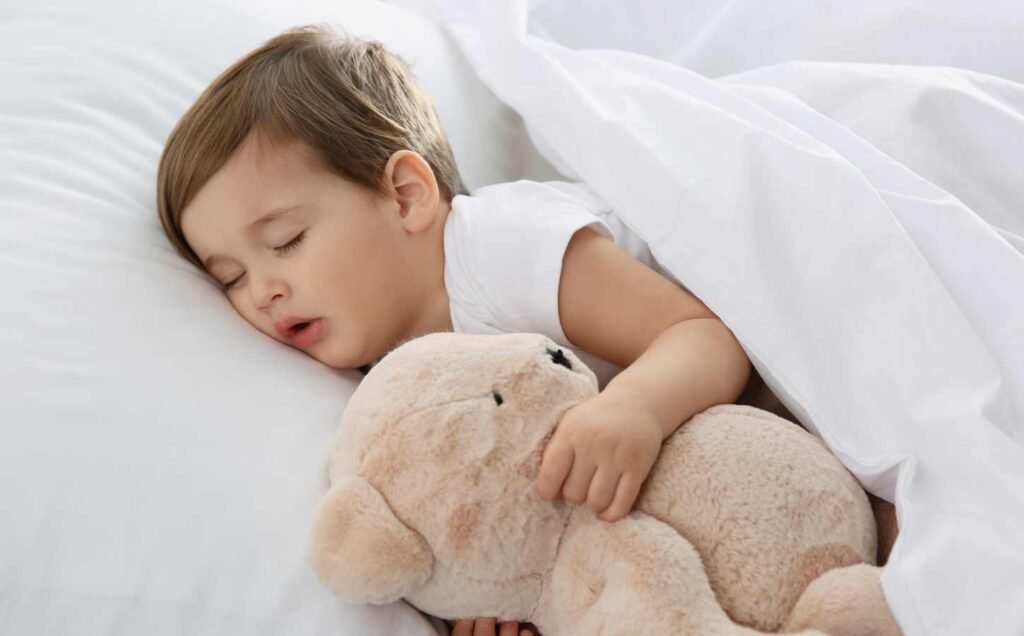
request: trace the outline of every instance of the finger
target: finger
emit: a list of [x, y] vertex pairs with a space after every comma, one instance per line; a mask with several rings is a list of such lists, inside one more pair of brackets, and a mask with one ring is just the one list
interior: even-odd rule
[[605, 465], [598, 468], [590, 483], [586, 498], [586, 507], [596, 514], [606, 510], [614, 499], [617, 484], [621, 474], [616, 468]]
[[617, 521], [627, 515], [631, 510], [639, 492], [642, 480], [638, 478], [631, 472], [626, 472], [620, 479], [616, 488], [616, 492], [615, 497], [611, 505], [598, 516], [603, 520], [611, 522]]
[[494, 636], [496, 628], [496, 619], [492, 617], [490, 618], [480, 618], [476, 619], [473, 634], [473, 636]]
[[545, 500], [554, 500], [561, 490], [563, 482], [569, 473], [573, 463], [574, 450], [571, 446], [561, 444], [553, 438], [544, 451], [536, 482], [538, 495]]
[[518, 622], [514, 621], [506, 621], [501, 624], [499, 631], [499, 636], [517, 636], [518, 626]]
[[576, 504], [582, 504], [586, 499], [592, 478], [597, 469], [597, 465], [588, 461], [579, 456], [575, 456], [571, 470], [562, 488], [562, 495], [566, 500]]
[[455, 626], [451, 636], [472, 636], [474, 621], [471, 619], [460, 619], [455, 622]]

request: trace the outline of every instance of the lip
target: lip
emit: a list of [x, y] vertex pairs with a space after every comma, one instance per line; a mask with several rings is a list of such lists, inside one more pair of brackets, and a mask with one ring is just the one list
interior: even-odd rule
[[293, 316], [288, 316], [280, 320], [274, 322], [274, 326], [281, 337], [287, 339], [291, 339], [292, 336], [291, 329], [294, 325], [305, 322], [311, 322], [317, 319], [312, 318]]
[[292, 344], [300, 348], [304, 349], [311, 346], [317, 342], [322, 338], [324, 331], [324, 327], [322, 319], [318, 318], [311, 321], [309, 325], [290, 337]]

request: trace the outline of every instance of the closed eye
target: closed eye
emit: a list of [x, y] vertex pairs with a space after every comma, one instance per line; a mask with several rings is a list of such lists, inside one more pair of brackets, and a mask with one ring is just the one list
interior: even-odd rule
[[296, 237], [284, 245], [273, 249], [279, 254], [286, 253], [291, 250], [298, 246], [299, 243], [301, 243], [305, 235], [306, 231], [300, 232]]
[[[288, 252], [297, 247], [301, 243], [304, 238], [306, 232], [305, 230], [301, 232], [293, 239], [284, 245], [274, 248], [275, 252], [279, 254], [283, 254]], [[228, 290], [232, 288], [244, 277], [244, 272], [243, 274], [223, 285], [223, 290]]]

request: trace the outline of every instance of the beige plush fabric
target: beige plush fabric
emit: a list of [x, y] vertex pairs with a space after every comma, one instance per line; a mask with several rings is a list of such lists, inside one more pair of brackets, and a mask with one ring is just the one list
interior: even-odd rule
[[[438, 333], [408, 341], [387, 355], [365, 378], [347, 405], [330, 459], [330, 488], [315, 513], [309, 539], [309, 562], [323, 584], [353, 603], [384, 603], [403, 598], [429, 614], [445, 618], [488, 616], [533, 622], [545, 636], [580, 634], [740, 634], [791, 628], [828, 628], [832, 634], [859, 634], [869, 624], [875, 633], [899, 633], [878, 586], [875, 525], [865, 492], [823, 444], [796, 424], [749, 405], [719, 405], [696, 415], [667, 440], [631, 514], [614, 524], [601, 521], [586, 508], [539, 499], [534, 484], [544, 446], [565, 410], [597, 393], [597, 378], [570, 350], [560, 349], [572, 368], [556, 363], [559, 345], [537, 334], [481, 335]], [[807, 585], [828, 571], [831, 577], [791, 615]], [[839, 619], [824, 605], [842, 608]]]

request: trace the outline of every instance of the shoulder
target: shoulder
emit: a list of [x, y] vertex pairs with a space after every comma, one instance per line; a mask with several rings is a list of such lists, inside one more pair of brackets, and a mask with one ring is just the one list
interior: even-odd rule
[[539, 182], [522, 180], [485, 186], [476, 190], [471, 196], [461, 195], [453, 199], [445, 234], [446, 249], [458, 252], [465, 258], [492, 262], [507, 258], [527, 258], [545, 248], [558, 249], [560, 256], [573, 233], [584, 226], [614, 241], [614, 232], [601, 215], [603, 203], [586, 185], [565, 182]]
[[451, 215], [445, 229], [445, 276], [449, 294], [455, 302], [471, 308], [480, 321], [504, 331], [531, 331], [544, 333], [564, 345], [565, 341], [557, 316], [557, 296], [563, 256], [567, 246], [578, 230], [587, 227], [607, 238], [613, 238], [612, 230], [594, 211], [585, 191], [561, 183], [520, 181], [480, 187], [472, 196], [460, 196], [453, 199]]
[[543, 240], [546, 236], [559, 235], [567, 229], [590, 225], [598, 232], [614, 240], [615, 234], [603, 215], [607, 207], [602, 200], [585, 185], [566, 182], [539, 182], [523, 180], [483, 186], [470, 195], [459, 195], [452, 200], [450, 239], [458, 249], [468, 245], [486, 250], [491, 239], [499, 239], [503, 243], [518, 240]]
[[586, 184], [573, 182], [555, 181], [542, 182], [526, 180], [486, 185], [477, 189], [470, 195], [458, 195], [452, 205], [474, 209], [485, 207], [504, 209], [510, 208], [521, 209], [525, 204], [561, 206], [574, 206], [595, 212], [607, 209], [608, 205]]
[[485, 186], [478, 189], [471, 196], [461, 195], [454, 198], [445, 232], [445, 251], [464, 271], [487, 279], [486, 284], [498, 276], [514, 274], [506, 269], [524, 260], [539, 262], [556, 258], [559, 262], [571, 236], [582, 227], [590, 227], [600, 234], [614, 240], [614, 232], [593, 207], [598, 202], [589, 196], [587, 190], [574, 184], [562, 182], [538, 182], [522, 180]]

